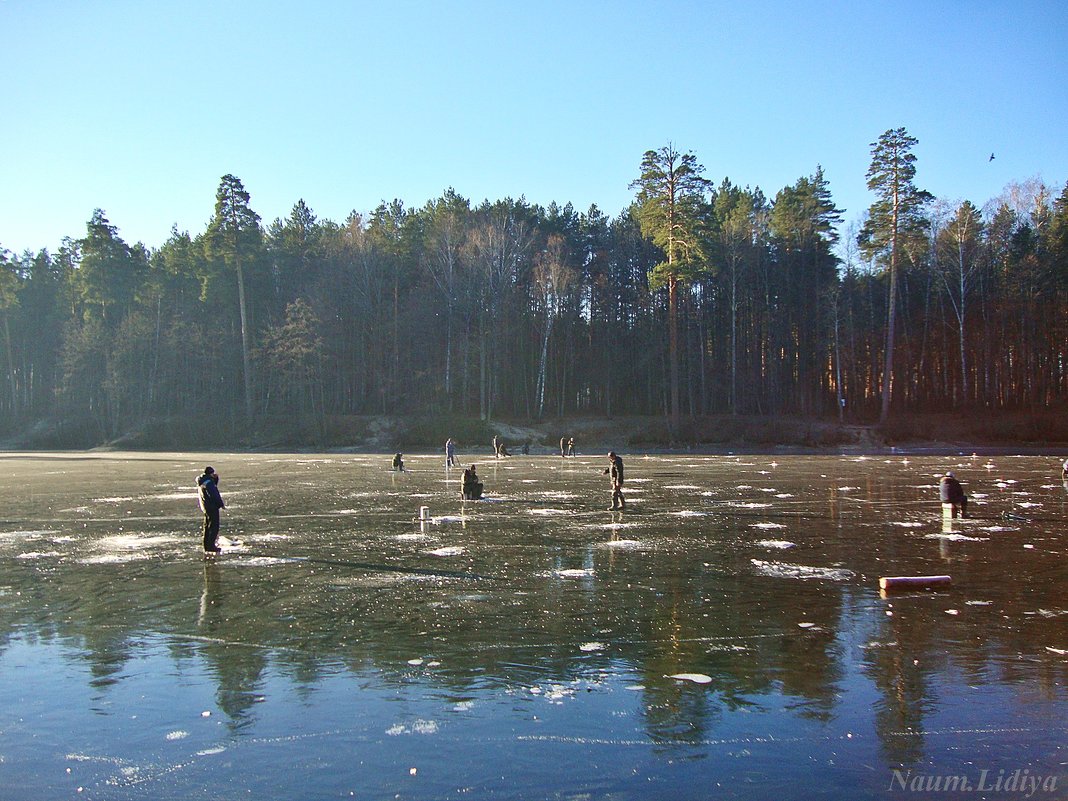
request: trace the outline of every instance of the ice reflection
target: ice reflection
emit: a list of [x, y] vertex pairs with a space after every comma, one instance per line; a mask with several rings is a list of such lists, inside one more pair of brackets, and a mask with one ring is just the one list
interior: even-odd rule
[[[714, 796], [717, 782], [736, 798], [884, 798], [893, 766], [960, 775], [979, 767], [1060, 771], [1068, 674], [1063, 530], [1068, 506], [1057, 460], [1036, 458], [629, 457], [627, 512], [611, 513], [602, 459], [518, 457], [480, 465], [487, 501], [461, 502], [458, 471], [445, 472], [438, 456], [405, 455], [410, 474], [388, 473], [389, 456], [210, 456], [224, 477], [226, 553], [206, 563], [197, 551], [197, 512], [190, 486], [206, 458], [175, 454], [50, 455], [0, 458], [6, 510], [0, 528], [0, 667], [19, 689], [0, 697], [4, 718], [20, 722], [0, 730], [0, 753], [13, 797], [53, 796], [87, 787], [90, 797], [126, 798], [386, 796], [678, 798]], [[937, 500], [937, 476], [950, 467], [965, 481], [977, 517], [945, 520]], [[879, 596], [878, 576], [953, 573], [951, 590]], [[811, 765], [826, 766], [814, 791]]]

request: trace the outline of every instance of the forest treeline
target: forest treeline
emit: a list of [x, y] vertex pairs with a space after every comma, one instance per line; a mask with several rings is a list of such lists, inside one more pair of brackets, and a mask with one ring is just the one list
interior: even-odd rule
[[508, 198], [474, 204], [451, 189], [417, 209], [396, 200], [338, 223], [320, 218], [300, 199], [287, 217], [264, 225], [239, 177], [221, 178], [210, 223], [198, 234], [175, 230], [159, 248], [127, 244], [102, 209], [94, 212], [82, 237], [65, 239], [57, 252], [1, 253], [0, 316], [4, 349], [0, 417], [7, 432], [46, 419], [81, 426], [102, 442], [150, 420], [183, 419], [207, 427], [285, 416], [317, 424], [335, 415], [422, 415], [495, 419], [662, 414], [670, 420], [713, 414], [791, 414], [871, 422], [898, 411], [1052, 408], [1068, 397], [1068, 185], [1058, 195], [1036, 180], [1019, 184], [983, 206], [934, 198], [917, 186], [913, 139], [897, 128], [874, 142], [867, 182], [876, 200], [861, 222], [845, 231], [822, 168], [767, 197], [759, 188], [706, 180], [695, 156], [668, 146], [646, 153], [634, 183], [635, 202], [617, 216]]

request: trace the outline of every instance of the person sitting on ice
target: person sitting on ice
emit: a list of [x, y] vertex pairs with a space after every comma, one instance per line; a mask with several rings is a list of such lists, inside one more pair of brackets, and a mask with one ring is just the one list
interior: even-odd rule
[[476, 471], [476, 465], [473, 464], [463, 470], [461, 488], [462, 498], [465, 500], [476, 500], [481, 499], [483, 490], [483, 483], [480, 481]]
[[943, 504], [953, 504], [955, 515], [959, 509], [960, 517], [967, 518], [966, 512], [968, 499], [963, 490], [961, 485], [952, 472], [948, 472], [941, 478], [939, 487], [940, 491], [940, 499]]
[[393, 458], [392, 465], [392, 470], [398, 472], [405, 472], [404, 464], [403, 459], [401, 453], [396, 453]]

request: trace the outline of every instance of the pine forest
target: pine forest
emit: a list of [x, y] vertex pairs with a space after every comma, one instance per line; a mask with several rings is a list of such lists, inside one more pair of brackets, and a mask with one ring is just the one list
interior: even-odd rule
[[899, 127], [873, 142], [867, 180], [873, 201], [859, 222], [845, 227], [821, 168], [770, 195], [731, 180], [711, 181], [697, 156], [669, 144], [636, 159], [633, 203], [617, 215], [508, 198], [476, 204], [451, 189], [417, 209], [396, 200], [338, 222], [320, 219], [302, 198], [284, 220], [261, 221], [251, 192], [236, 175], [222, 177], [205, 231], [176, 231], [156, 249], [125, 242], [103, 209], [92, 213], [83, 236], [65, 239], [57, 252], [0, 253], [0, 335], [3, 341], [0, 428], [4, 434], [56, 420], [85, 432], [86, 444], [106, 442], [147, 423], [242, 428], [256, 421], [293, 420], [318, 431], [339, 417], [385, 415], [482, 420], [657, 416], [676, 426], [707, 415], [788, 415], [875, 424], [905, 413], [1064, 409], [1068, 395], [1068, 191], [1025, 179], [994, 199], [947, 200], [923, 191], [912, 137]]

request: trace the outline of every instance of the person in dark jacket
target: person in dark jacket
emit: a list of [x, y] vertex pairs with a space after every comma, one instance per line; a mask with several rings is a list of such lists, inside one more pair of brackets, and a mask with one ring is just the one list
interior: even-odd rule
[[463, 470], [461, 486], [462, 498], [465, 500], [476, 500], [481, 499], [483, 490], [483, 483], [480, 481], [476, 471], [476, 465], [473, 464]]
[[940, 480], [939, 488], [940, 490], [940, 499], [943, 504], [951, 504], [960, 511], [960, 517], [964, 518], [968, 517], [966, 513], [968, 500], [961, 485], [952, 472], [947, 472]]
[[625, 502], [622, 491], [624, 480], [624, 470], [622, 458], [613, 452], [609, 452], [608, 457], [610, 462], [609, 467], [604, 469], [603, 474], [610, 476], [612, 491], [612, 505], [609, 510], [623, 510], [625, 507]]
[[219, 477], [211, 466], [207, 466], [197, 480], [199, 499], [200, 505], [204, 515], [203, 534], [203, 547], [205, 554], [219, 553], [221, 549], [217, 544], [220, 527], [220, 510], [226, 507], [218, 488]]
[[396, 453], [392, 461], [392, 470], [396, 472], [405, 472], [403, 457], [402, 453]]

